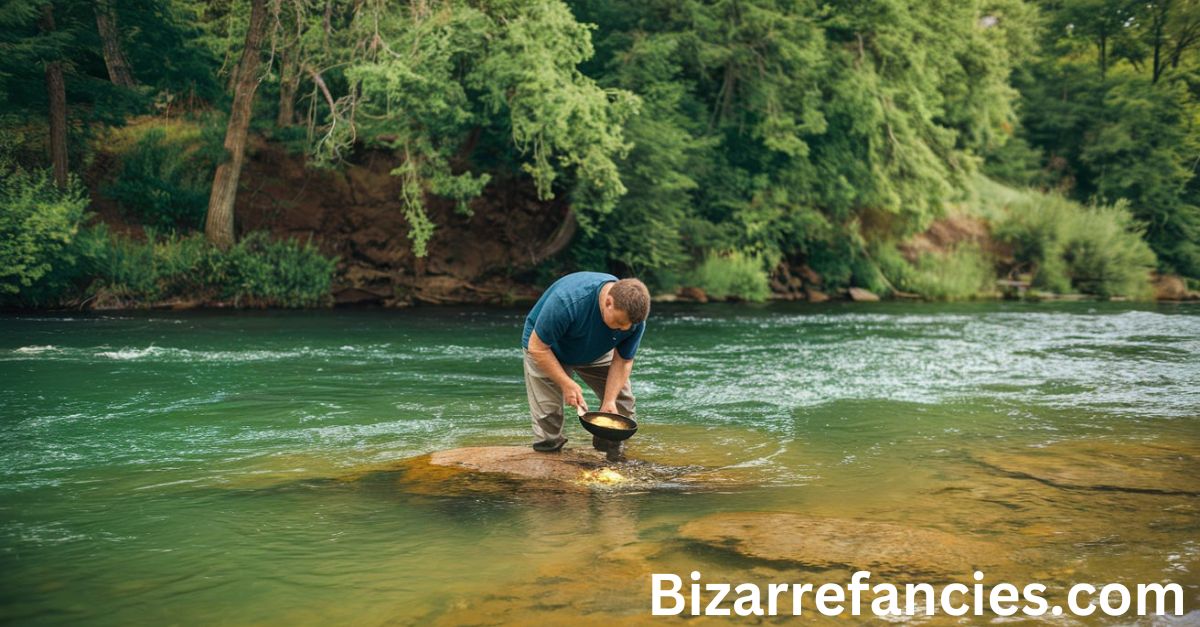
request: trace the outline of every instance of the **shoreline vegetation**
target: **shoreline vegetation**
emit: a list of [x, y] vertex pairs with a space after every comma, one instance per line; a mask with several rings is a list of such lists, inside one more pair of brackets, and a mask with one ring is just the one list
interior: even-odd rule
[[940, 7], [887, 0], [862, 7], [724, 3], [527, 0], [492, 5], [440, 0], [429, 6], [386, 3], [146, 0], [118, 3], [20, 0], [0, 11], [0, 227], [0, 309], [246, 308], [528, 303], [558, 276], [581, 268], [643, 278], [660, 301], [708, 302], [1041, 299], [1200, 300], [1200, 36], [1200, 11], [1194, 2], [976, 0]]

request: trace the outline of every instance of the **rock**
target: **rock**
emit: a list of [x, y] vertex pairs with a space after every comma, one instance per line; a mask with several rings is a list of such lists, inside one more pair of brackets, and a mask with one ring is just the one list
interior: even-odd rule
[[747, 512], [709, 515], [687, 523], [680, 530], [681, 537], [692, 541], [730, 550], [749, 558], [787, 562], [814, 568], [845, 568], [882, 574], [921, 577], [941, 577], [962, 579], [978, 568], [989, 573], [989, 568], [1006, 562], [1005, 547], [945, 532], [890, 523], [837, 518], [812, 517], [793, 513]]
[[412, 281], [413, 296], [416, 300], [430, 304], [457, 304], [474, 301], [473, 288], [467, 281], [451, 276], [425, 276]]
[[[603, 453], [589, 447], [568, 447], [557, 453], [539, 453], [526, 446], [488, 446], [451, 449], [405, 460], [384, 472], [399, 473], [399, 486], [404, 491], [422, 494], [453, 495], [492, 493], [507, 493], [524, 488], [530, 491], [578, 492], [594, 489], [614, 490], [662, 488], [704, 487], [710, 483], [706, 476], [689, 476], [706, 469], [699, 466], [672, 466], [633, 459], [634, 453], [629, 451], [629, 461], [615, 464], [607, 462]], [[381, 472], [373, 467], [370, 472], [348, 475], [341, 480], [360, 480]], [[615, 479], [612, 472], [619, 473]]]
[[668, 293], [661, 294], [657, 294], [651, 297], [652, 302], [665, 302], [667, 303], [676, 302], [680, 299], [676, 294]]
[[352, 287], [339, 290], [334, 294], [334, 301], [336, 305], [352, 305], [372, 303], [380, 303], [389, 296], [386, 294], [381, 294], [358, 288]]
[[466, 469], [478, 472], [507, 474], [529, 479], [551, 480], [572, 483], [588, 472], [605, 467], [604, 458], [598, 453], [593, 455], [582, 449], [569, 448], [555, 454], [539, 453], [528, 447], [494, 446], [490, 447], [469, 447], [431, 453], [429, 463], [436, 466], [446, 466]]
[[382, 246], [387, 244], [391, 237], [388, 233], [377, 227], [373, 226], [368, 226], [352, 233], [347, 239], [351, 241], [358, 249]]
[[709, 299], [706, 293], [702, 288], [696, 287], [684, 287], [679, 292], [679, 297], [683, 299], [702, 303], [706, 303]]
[[1035, 448], [1025, 448], [1013, 450], [991, 450], [974, 456], [977, 461], [991, 469], [1013, 477], [1035, 480], [1059, 488], [1126, 491], [1144, 493], [1200, 495], [1200, 443], [1192, 441], [1164, 442], [1087, 440], [1083, 441], [1062, 441]]
[[812, 288], [805, 288], [805, 294], [808, 301], [815, 303], [825, 302], [829, 300], [829, 296], [823, 292]]
[[1187, 288], [1186, 283], [1182, 277], [1175, 275], [1161, 275], [1156, 273], [1153, 277], [1152, 284], [1154, 291], [1155, 300], [1186, 300], [1192, 297], [1192, 295]]
[[879, 296], [865, 289], [854, 287], [848, 288], [848, 294], [851, 300], [858, 302], [875, 302], [880, 300]]
[[805, 282], [810, 285], [819, 286], [823, 284], [823, 279], [820, 274], [815, 271], [810, 267], [806, 265], [801, 265], [795, 269], [794, 274], [798, 275]]
[[362, 257], [379, 267], [384, 268], [392, 267], [399, 268], [407, 266], [410, 259], [410, 255], [407, 249], [393, 246], [388, 248], [378, 247], [370, 247], [358, 249], [356, 252]]

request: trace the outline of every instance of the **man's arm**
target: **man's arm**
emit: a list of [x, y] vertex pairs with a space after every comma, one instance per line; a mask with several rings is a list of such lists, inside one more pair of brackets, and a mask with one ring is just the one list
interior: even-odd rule
[[528, 349], [536, 365], [544, 373], [562, 390], [564, 402], [568, 405], [575, 406], [587, 410], [581, 387], [570, 377], [566, 373], [557, 359], [549, 345], [545, 344], [534, 329], [530, 336]]
[[633, 359], [624, 359], [618, 351], [614, 351], [612, 361], [608, 371], [604, 392], [604, 396], [600, 410], [617, 414], [616, 399], [620, 391], [625, 385], [629, 378], [633, 365]]

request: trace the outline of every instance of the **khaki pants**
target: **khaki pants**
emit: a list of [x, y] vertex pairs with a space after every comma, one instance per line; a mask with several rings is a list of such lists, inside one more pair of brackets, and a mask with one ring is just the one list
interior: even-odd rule
[[[559, 386], [541, 371], [528, 350], [524, 348], [524, 377], [531, 414], [535, 443], [558, 444], [567, 440], [562, 434], [564, 421], [564, 410], [563, 393]], [[614, 351], [610, 351], [588, 365], [562, 366], [568, 376], [578, 373], [583, 380], [595, 393], [599, 399], [603, 400], [608, 371], [612, 361]], [[635, 400], [627, 380], [616, 399], [618, 413], [635, 419]]]

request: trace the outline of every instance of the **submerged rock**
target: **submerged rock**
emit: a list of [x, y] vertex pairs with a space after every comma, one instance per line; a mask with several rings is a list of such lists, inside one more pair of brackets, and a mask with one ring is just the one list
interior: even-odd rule
[[1036, 448], [990, 451], [975, 455], [975, 459], [986, 467], [1013, 477], [1036, 480], [1054, 487], [1097, 490], [1113, 490], [1146, 493], [1200, 495], [1200, 445], [1195, 442], [1157, 442], [1102, 440], [1057, 442]]
[[[403, 491], [425, 494], [450, 495], [468, 493], [509, 493], [526, 487], [530, 491], [547, 490], [559, 492], [585, 491], [595, 489], [640, 490], [662, 488], [703, 487], [707, 479], [695, 473], [706, 470], [699, 466], [675, 466], [635, 460], [614, 464], [607, 462], [602, 452], [589, 449], [568, 448], [556, 453], [539, 453], [525, 446], [484, 446], [445, 450], [405, 460], [384, 472], [396, 475]], [[342, 477], [347, 481], [356, 481], [381, 474], [376, 468], [367, 473]]]
[[906, 576], [962, 578], [977, 569], [986, 569], [1006, 561], [1003, 547], [940, 531], [888, 523], [836, 518], [821, 518], [792, 513], [747, 512], [714, 514], [689, 522], [681, 528], [680, 535], [688, 540], [733, 551], [746, 557], [763, 560], [788, 562], [815, 568], [844, 568]]

